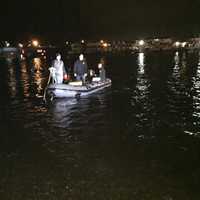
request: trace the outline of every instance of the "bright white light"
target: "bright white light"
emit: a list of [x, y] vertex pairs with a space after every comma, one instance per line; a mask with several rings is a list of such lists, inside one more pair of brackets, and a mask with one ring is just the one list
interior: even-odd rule
[[17, 45], [21, 48], [23, 48], [23, 44], [21, 43], [20, 43]]
[[139, 43], [140, 46], [143, 46], [145, 44], [144, 40], [140, 40]]
[[108, 47], [108, 43], [103, 43], [103, 47], [107, 48]]
[[144, 53], [139, 53], [138, 58], [139, 70], [139, 74], [144, 74], [144, 68], [145, 62], [144, 64], [145, 60], [145, 56]]
[[82, 61], [84, 60], [84, 55], [82, 53], [79, 57], [79, 60]]
[[39, 42], [37, 40], [33, 40], [32, 43], [32, 44], [34, 47], [38, 47], [39, 46]]
[[81, 40], [81, 43], [85, 43], [85, 41], [83, 40]]
[[70, 42], [66, 41], [66, 45], [70, 44], [68, 43]]
[[99, 63], [98, 66], [99, 69], [103, 68], [102, 67], [102, 63]]
[[5, 42], [6, 47], [9, 47], [10, 45], [10, 43], [6, 41]]
[[100, 43], [103, 44], [104, 42], [104, 40], [100, 40]]
[[157, 42], [160, 41], [158, 38], [153, 40]]
[[182, 47], [185, 47], [187, 43], [185, 42], [183, 42], [182, 45]]
[[139, 64], [140, 65], [144, 66], [144, 53], [139, 53], [139, 58], [138, 56]]
[[180, 46], [180, 42], [178, 40], [176, 43], [175, 41], [175, 46], [178, 47]]

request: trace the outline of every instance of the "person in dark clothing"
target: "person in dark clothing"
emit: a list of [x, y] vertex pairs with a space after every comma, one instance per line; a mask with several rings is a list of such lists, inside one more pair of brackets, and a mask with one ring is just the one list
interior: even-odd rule
[[77, 81], [81, 81], [85, 82], [85, 79], [87, 75], [87, 72], [88, 68], [86, 60], [85, 61], [84, 56], [82, 53], [79, 57], [79, 59], [75, 62], [74, 67], [74, 76], [75, 76]]

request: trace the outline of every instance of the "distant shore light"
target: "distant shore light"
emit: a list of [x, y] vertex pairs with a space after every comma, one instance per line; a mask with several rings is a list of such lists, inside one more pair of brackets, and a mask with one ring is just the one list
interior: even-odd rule
[[11, 46], [9, 45], [11, 44], [7, 41], [5, 41], [6, 48], [7, 47]]
[[180, 42], [178, 40], [176, 43], [175, 41], [175, 46], [178, 47], [180, 46]]
[[42, 49], [38, 49], [37, 52], [38, 53], [42, 53], [44, 51]]
[[143, 46], [145, 44], [144, 40], [140, 40], [139, 43], [140, 46]]
[[33, 39], [32, 44], [34, 47], [38, 47], [39, 45], [39, 44], [38, 40], [34, 40]]
[[188, 42], [183, 42], [182, 45], [182, 47], [185, 47], [187, 43]]
[[23, 48], [23, 44], [21, 43], [20, 43], [17, 45], [21, 48]]
[[103, 43], [103, 47], [107, 48], [108, 47], [108, 43]]

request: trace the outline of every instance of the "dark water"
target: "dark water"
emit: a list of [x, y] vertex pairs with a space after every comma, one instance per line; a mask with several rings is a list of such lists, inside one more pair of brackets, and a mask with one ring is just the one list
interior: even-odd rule
[[[57, 100], [49, 104], [44, 104], [42, 97], [48, 76], [47, 63], [39, 59], [10, 65], [0, 63], [0, 102], [0, 199], [5, 200], [62, 200], [66, 199], [71, 200], [131, 200], [193, 200], [200, 199], [200, 111], [200, 62], [198, 53], [176, 52], [149, 53], [143, 54], [106, 56], [107, 64], [107, 73], [112, 78], [113, 84], [111, 89], [78, 100], [74, 99], [67, 99]], [[98, 56], [88, 56], [88, 62], [90, 66], [95, 66]]]

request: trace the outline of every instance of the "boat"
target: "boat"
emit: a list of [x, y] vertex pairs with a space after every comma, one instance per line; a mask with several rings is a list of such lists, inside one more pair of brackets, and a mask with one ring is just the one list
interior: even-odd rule
[[110, 87], [112, 83], [111, 79], [109, 79], [107, 78], [106, 80], [102, 82], [100, 81], [94, 81], [91, 83], [90, 83], [83, 85], [79, 85], [81, 84], [75, 82], [67, 84], [51, 84], [47, 87], [46, 91], [46, 95], [50, 97], [51, 98], [60, 98], [73, 97], [77, 97], [86, 96], [97, 92], [106, 88]]

